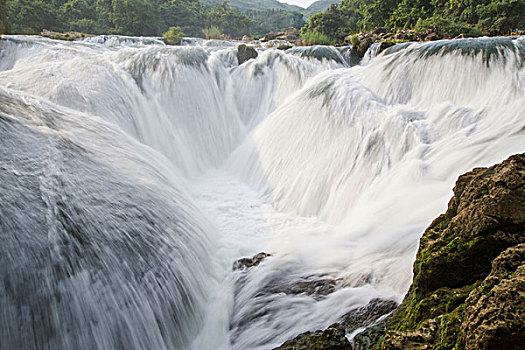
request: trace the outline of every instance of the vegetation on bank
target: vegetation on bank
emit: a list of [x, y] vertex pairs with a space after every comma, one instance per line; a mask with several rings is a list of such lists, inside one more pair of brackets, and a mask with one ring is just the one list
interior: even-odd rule
[[382, 27], [394, 32], [398, 29], [414, 29], [422, 32], [429, 29], [437, 27], [451, 37], [463, 34], [469, 36], [492, 35], [507, 35], [514, 31], [525, 29], [525, 0], [483, 0], [477, 1], [463, 0], [344, 0], [339, 4], [334, 4], [326, 11], [313, 15], [307, 25], [302, 28], [303, 32], [316, 32], [326, 35], [334, 43], [342, 43], [345, 37], [351, 34], [371, 30], [378, 27]]
[[493, 35], [507, 35], [515, 31], [525, 29], [525, 0], [482, 0], [474, 2], [470, 0], [344, 0], [338, 4], [333, 4], [325, 11], [312, 15], [307, 24], [300, 12], [277, 8], [259, 9], [241, 9], [230, 6], [229, 1], [165, 0], [0, 0], [0, 33], [29, 34], [38, 34], [44, 29], [59, 32], [77, 32], [93, 34], [112, 34], [154, 36], [161, 36], [173, 27], [179, 27], [185, 36], [240, 38], [245, 35], [260, 36], [268, 32], [285, 28], [302, 28], [302, 39], [305, 44], [341, 44], [349, 35], [378, 28], [384, 28], [393, 33], [400, 29], [413, 29], [419, 32], [438, 29], [443, 37], [454, 37], [460, 34], [468, 36]]
[[39, 0], [0, 0], [0, 33], [27, 34], [38, 34], [44, 29], [59, 32], [80, 32], [92, 34], [113, 34], [147, 36], [160, 36], [172, 27], [179, 27], [186, 36], [204, 37], [203, 29], [218, 28], [225, 36], [234, 38], [246, 35], [262, 35], [270, 30], [291, 27], [300, 28], [305, 24], [301, 13], [276, 9], [260, 11], [251, 10], [243, 13], [229, 5], [228, 1], [213, 4], [201, 2], [197, 0], [53, 0], [49, 1]]

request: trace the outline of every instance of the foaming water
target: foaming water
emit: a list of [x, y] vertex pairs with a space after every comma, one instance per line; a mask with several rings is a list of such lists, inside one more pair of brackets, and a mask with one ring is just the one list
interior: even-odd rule
[[[361, 66], [352, 67], [337, 49], [325, 47], [295, 48], [287, 51], [261, 50], [258, 58], [238, 66], [235, 43], [187, 38], [181, 47], [166, 46], [156, 38], [96, 37], [65, 43], [37, 37], [2, 36], [0, 43], [1, 218], [2, 245], [0, 276], [5, 282], [0, 290], [0, 348], [81, 348], [270, 349], [302, 332], [323, 328], [339, 320], [345, 313], [376, 298], [400, 300], [410, 285], [412, 263], [423, 228], [446, 207], [456, 177], [475, 166], [489, 165], [525, 148], [524, 42], [523, 38], [475, 39], [397, 45], [380, 54], [371, 50]], [[263, 251], [272, 254], [257, 267], [246, 270], [232, 270], [234, 261]], [[324, 289], [306, 290], [321, 283]]]

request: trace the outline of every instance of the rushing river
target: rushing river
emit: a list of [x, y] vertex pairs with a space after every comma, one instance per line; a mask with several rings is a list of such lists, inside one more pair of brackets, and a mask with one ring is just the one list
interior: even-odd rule
[[[457, 176], [477, 166], [487, 166], [525, 150], [525, 38], [487, 38], [400, 44], [380, 54], [371, 50], [361, 65], [352, 66], [336, 48], [320, 47], [287, 50], [261, 49], [258, 58], [238, 66], [234, 42], [191, 40], [184, 46], [168, 47], [153, 38], [96, 37], [70, 43], [29, 36], [1, 36], [0, 43], [0, 349], [270, 349], [304, 331], [321, 329], [337, 321], [346, 313], [376, 298], [401, 300], [411, 284], [412, 266], [421, 232], [447, 206]], [[258, 266], [247, 271], [231, 269], [235, 260], [261, 252], [272, 254]], [[289, 292], [297, 284], [320, 280], [332, 283], [328, 293]]]

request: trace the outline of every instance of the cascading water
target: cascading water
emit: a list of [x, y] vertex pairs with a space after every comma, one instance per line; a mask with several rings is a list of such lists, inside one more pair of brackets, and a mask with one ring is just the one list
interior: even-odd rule
[[[444, 209], [457, 176], [473, 167], [492, 164], [525, 149], [525, 40], [521, 38], [474, 39], [398, 45], [379, 55], [371, 52], [364, 64], [350, 68], [336, 49], [322, 48], [260, 51], [258, 58], [238, 66], [235, 44], [218, 41], [186, 40], [183, 47], [167, 47], [155, 39], [104, 36], [66, 43], [35, 37], [3, 36], [0, 41], [0, 214], [0, 348], [270, 349], [304, 331], [320, 329], [339, 320], [344, 314], [377, 298], [400, 300], [410, 285], [412, 264], [419, 236], [432, 219]], [[249, 272], [231, 269], [235, 259], [264, 251], [273, 254]], [[327, 293], [297, 291], [297, 286], [319, 281], [329, 285]]]

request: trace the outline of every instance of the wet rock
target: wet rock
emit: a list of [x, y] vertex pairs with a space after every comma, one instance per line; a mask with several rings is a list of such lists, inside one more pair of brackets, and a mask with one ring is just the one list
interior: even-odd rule
[[325, 330], [313, 332], [308, 332], [301, 334], [295, 338], [286, 342], [275, 350], [351, 350], [352, 348], [345, 335], [346, 333], [344, 329], [338, 324], [334, 324]]
[[384, 41], [380, 43], [380, 48], [379, 46], [378, 54], [386, 50], [386, 49], [395, 45], [395, 43], [391, 41]]
[[257, 266], [266, 258], [271, 256], [271, 254], [270, 254], [262, 252], [257, 254], [251, 258], [242, 258], [233, 263], [233, 270], [245, 270], [255, 266]]
[[[359, 350], [369, 349], [371, 345], [377, 344], [385, 332], [385, 322], [383, 316], [387, 315], [395, 309], [397, 305], [394, 301], [378, 299], [374, 299], [366, 306], [353, 310], [346, 315], [340, 323], [333, 324], [325, 330], [321, 330], [314, 332], [308, 332], [301, 334], [293, 339], [288, 341], [278, 348], [279, 350], [288, 349], [350, 349]], [[364, 328], [349, 342], [346, 335], [358, 330]]]
[[292, 45], [286, 44], [281, 44], [276, 47], [279, 50], [287, 50], [293, 47]]
[[385, 334], [386, 328], [384, 319], [383, 320], [367, 327], [362, 331], [361, 331], [354, 336], [351, 342], [352, 348], [354, 350], [369, 350], [379, 342]]
[[251, 38], [249, 36], [245, 35], [242, 37], [242, 41], [246, 42], [250, 42], [251, 40]]
[[365, 306], [352, 311], [345, 315], [343, 320], [341, 323], [348, 332], [350, 333], [360, 328], [366, 327], [371, 325], [381, 317], [381, 316], [386, 315], [395, 310], [398, 305], [394, 300], [373, 299]]
[[363, 35], [361, 34], [357, 36], [353, 35], [350, 39], [350, 41], [352, 45], [352, 55], [360, 59], [363, 58], [369, 48], [374, 42], [374, 38], [367, 35]]
[[237, 56], [239, 65], [243, 64], [245, 62], [251, 59], [254, 59], [258, 57], [258, 54], [256, 50], [253, 46], [249, 46], [244, 44], [242, 44], [238, 46]]
[[387, 324], [387, 333], [381, 346], [384, 349], [411, 349], [428, 348], [451, 349], [455, 348], [478, 349], [519, 349], [524, 342], [525, 322], [522, 314], [525, 292], [523, 243], [525, 243], [525, 153], [511, 157], [504, 162], [489, 168], [478, 168], [460, 177], [457, 182], [447, 212], [436, 219], [423, 235], [414, 265], [414, 279], [412, 287], [402, 303]]
[[273, 294], [280, 293], [295, 295], [304, 294], [312, 296], [325, 296], [335, 292], [338, 280], [334, 279], [319, 279], [311, 276], [309, 279], [294, 281], [288, 283], [278, 280], [274, 281], [264, 289], [265, 292]]

